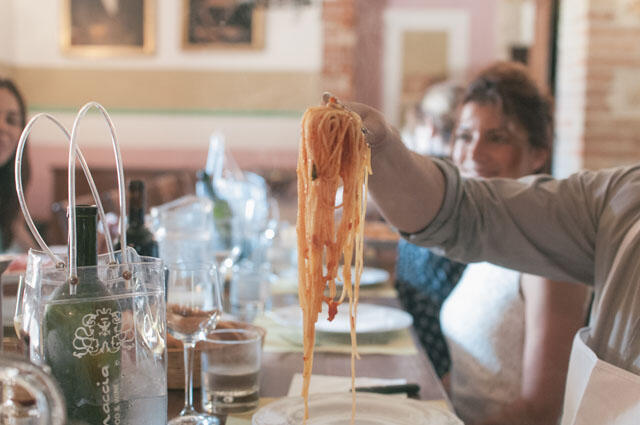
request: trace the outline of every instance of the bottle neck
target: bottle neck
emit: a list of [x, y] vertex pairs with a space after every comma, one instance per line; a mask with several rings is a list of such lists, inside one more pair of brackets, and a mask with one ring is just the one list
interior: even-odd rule
[[144, 189], [141, 184], [134, 187], [134, 185], [130, 186], [130, 191], [128, 225], [130, 227], [143, 227], [145, 218], [145, 202]]
[[212, 200], [216, 201], [220, 199], [217, 193], [213, 184], [212, 176], [207, 173], [203, 170], [202, 170], [199, 177], [201, 181], [204, 185], [205, 190], [207, 194]]
[[144, 208], [134, 208], [132, 205], [129, 209], [128, 224], [129, 227], [143, 227], [145, 220], [145, 212]]
[[86, 214], [78, 214], [76, 217], [77, 241], [77, 267], [90, 266], [97, 266], [97, 219], [96, 215]]

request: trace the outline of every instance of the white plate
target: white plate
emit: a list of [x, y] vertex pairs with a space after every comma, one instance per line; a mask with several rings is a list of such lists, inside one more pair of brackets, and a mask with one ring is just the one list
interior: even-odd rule
[[[390, 332], [404, 329], [411, 326], [413, 322], [412, 316], [408, 313], [399, 309], [384, 306], [361, 303], [358, 306], [358, 313], [356, 327], [357, 334]], [[316, 331], [330, 333], [350, 333], [350, 322], [348, 312], [349, 304], [345, 302], [338, 307], [338, 313], [330, 323], [327, 319], [327, 307], [323, 302], [323, 310], [320, 315], [316, 324]], [[270, 315], [276, 322], [284, 326], [291, 326], [302, 327], [302, 309], [297, 305], [293, 305], [273, 310]]]
[[[368, 267], [364, 267], [361, 277], [360, 284], [361, 286], [365, 286], [374, 285], [387, 282], [390, 277], [389, 272], [383, 269]], [[342, 282], [340, 280], [336, 280], [336, 284], [339, 286], [342, 286]], [[355, 268], [352, 268], [352, 280], [355, 272]], [[338, 274], [341, 277], [342, 274], [340, 270]]]
[[[451, 413], [440, 408], [413, 400], [367, 393], [357, 393], [355, 425], [463, 425], [463, 423]], [[317, 394], [309, 397], [309, 418], [305, 425], [350, 425], [352, 399], [349, 393], [341, 394]], [[253, 415], [252, 425], [302, 425], [304, 412], [303, 401], [302, 397], [287, 397], [264, 406]]]

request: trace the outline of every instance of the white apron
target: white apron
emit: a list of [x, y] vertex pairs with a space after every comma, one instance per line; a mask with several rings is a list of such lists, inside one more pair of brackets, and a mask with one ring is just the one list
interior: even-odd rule
[[[574, 339], [570, 358], [561, 425], [640, 425], [640, 376], [601, 360], [586, 344], [589, 338], [590, 328], [586, 327], [578, 331]], [[640, 231], [640, 220], [634, 224], [626, 235], [616, 254], [611, 270], [615, 270], [623, 254], [630, 246], [632, 241]]]

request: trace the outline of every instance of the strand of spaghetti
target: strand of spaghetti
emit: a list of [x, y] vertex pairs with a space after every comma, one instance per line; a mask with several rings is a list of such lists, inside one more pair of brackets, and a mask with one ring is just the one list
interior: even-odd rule
[[[298, 184], [298, 208], [297, 225], [298, 239], [299, 293], [300, 305], [303, 312], [304, 346], [303, 388], [302, 394], [305, 399], [305, 421], [308, 416], [308, 397], [315, 341], [315, 324], [322, 309], [322, 302], [327, 302], [330, 321], [337, 312], [337, 306], [348, 296], [352, 349], [351, 362], [353, 387], [355, 376], [355, 360], [358, 356], [355, 330], [360, 278], [363, 267], [363, 231], [367, 181], [370, 171], [370, 152], [361, 131], [362, 123], [358, 115], [348, 110], [334, 100], [327, 105], [309, 108], [302, 119], [302, 134], [297, 168]], [[343, 286], [340, 297], [336, 300], [336, 282], [340, 260], [343, 264], [342, 271]], [[336, 192], [341, 183], [343, 187], [343, 203], [336, 208], [335, 203]], [[341, 221], [336, 225], [335, 209], [342, 209]], [[352, 277], [351, 265], [354, 261], [354, 272]], [[352, 411], [353, 423], [355, 410]], [[355, 409], [355, 393], [353, 397]]]

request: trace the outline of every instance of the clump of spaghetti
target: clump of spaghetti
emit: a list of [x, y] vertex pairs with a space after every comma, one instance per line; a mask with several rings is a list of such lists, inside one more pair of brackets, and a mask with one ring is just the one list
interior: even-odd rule
[[[322, 309], [323, 301], [328, 307], [328, 320], [332, 320], [336, 313], [338, 305], [348, 296], [351, 331], [352, 351], [351, 355], [352, 389], [355, 381], [355, 360], [358, 356], [357, 352], [355, 327], [360, 278], [363, 267], [363, 236], [368, 176], [371, 172], [370, 149], [364, 138], [362, 122], [359, 116], [339, 103], [335, 98], [331, 97], [327, 105], [309, 108], [302, 118], [302, 133], [297, 168], [298, 185], [297, 239], [298, 243], [299, 299], [303, 313], [304, 359], [302, 395], [305, 401], [305, 420], [308, 416], [308, 394], [312, 368], [315, 339], [315, 324]], [[337, 297], [336, 280], [340, 269], [343, 284], [341, 293]], [[343, 201], [339, 206], [335, 205], [337, 189], [343, 186]], [[341, 209], [340, 219], [336, 220], [336, 209]], [[355, 391], [351, 391], [354, 402], [353, 408], [355, 413]], [[356, 272], [352, 277], [352, 263]]]

